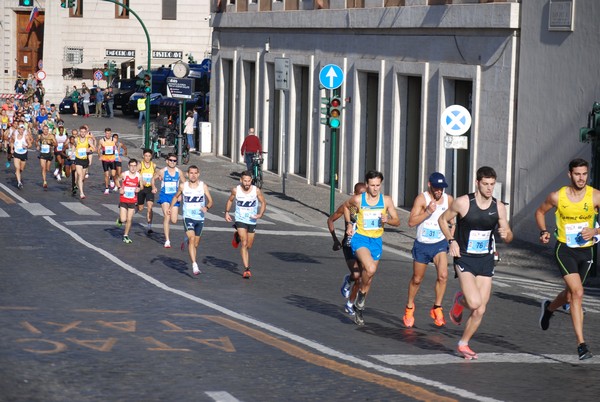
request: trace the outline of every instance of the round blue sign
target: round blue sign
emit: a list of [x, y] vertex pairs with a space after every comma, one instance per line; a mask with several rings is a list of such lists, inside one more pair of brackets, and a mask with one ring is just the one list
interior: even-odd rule
[[328, 64], [322, 68], [319, 75], [319, 79], [322, 86], [327, 89], [335, 89], [341, 86], [344, 80], [344, 73], [342, 69], [338, 66], [333, 64]]

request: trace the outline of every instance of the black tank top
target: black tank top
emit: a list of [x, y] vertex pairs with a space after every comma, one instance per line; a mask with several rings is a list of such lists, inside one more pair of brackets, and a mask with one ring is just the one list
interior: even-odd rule
[[467, 255], [475, 257], [482, 257], [490, 254], [492, 243], [491, 239], [493, 232], [498, 224], [498, 214], [497, 201], [493, 197], [490, 207], [485, 210], [480, 209], [476, 202], [475, 193], [468, 194], [469, 200], [469, 209], [466, 215], [458, 220], [456, 237], [460, 250], [461, 255]]

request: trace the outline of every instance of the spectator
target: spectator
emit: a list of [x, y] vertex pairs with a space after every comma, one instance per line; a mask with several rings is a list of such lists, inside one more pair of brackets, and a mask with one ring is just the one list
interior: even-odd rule
[[103, 88], [98, 87], [97, 89], [96, 96], [96, 104], [95, 117], [100, 118], [98, 117], [102, 117], [102, 107], [104, 100], [104, 93], [102, 89]]
[[253, 158], [256, 153], [262, 153], [262, 146], [259, 138], [255, 134], [255, 129], [250, 127], [248, 134], [243, 143], [241, 149], [241, 153], [244, 157], [247, 168], [248, 171], [252, 171], [252, 162]]
[[187, 141], [190, 148], [190, 152], [195, 151], [194, 136], [194, 121], [193, 112], [189, 110], [186, 114], [186, 119], [184, 123], [184, 133], [185, 133], [187, 137]]
[[77, 86], [73, 86], [73, 91], [72, 91], [70, 96], [72, 103], [74, 112], [73, 115], [76, 116], [78, 115], [78, 104], [80, 96], [80, 94], [76, 87]]

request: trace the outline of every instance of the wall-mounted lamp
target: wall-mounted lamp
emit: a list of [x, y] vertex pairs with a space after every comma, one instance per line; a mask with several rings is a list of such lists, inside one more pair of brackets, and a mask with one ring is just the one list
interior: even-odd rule
[[267, 40], [267, 42], [265, 44], [265, 52], [268, 53], [270, 52], [270, 36]]

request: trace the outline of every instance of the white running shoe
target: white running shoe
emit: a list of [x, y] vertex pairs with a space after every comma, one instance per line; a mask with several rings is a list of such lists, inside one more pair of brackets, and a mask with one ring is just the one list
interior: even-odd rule
[[59, 170], [57, 167], [54, 171], [53, 175], [56, 177], [59, 175]]
[[194, 262], [192, 268], [193, 266], [193, 273], [194, 275], [198, 275], [202, 272], [199, 269], [198, 263]]
[[107, 188], [105, 188], [104, 193], [104, 195], [108, 195], [110, 192], [111, 191]]
[[166, 242], [165, 240], [164, 247], [165, 248], [171, 248], [171, 244], [169, 240], [167, 240]]

